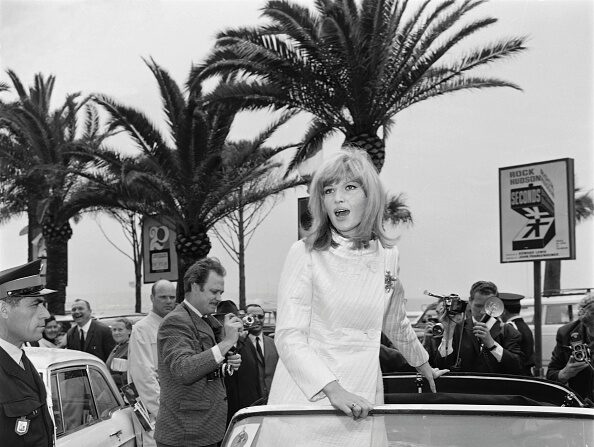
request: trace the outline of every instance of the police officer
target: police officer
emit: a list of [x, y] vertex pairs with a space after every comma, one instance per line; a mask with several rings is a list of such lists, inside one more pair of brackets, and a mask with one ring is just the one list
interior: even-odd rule
[[524, 297], [523, 295], [511, 293], [499, 293], [499, 298], [504, 302], [504, 311], [500, 318], [506, 323], [510, 325], [516, 329], [521, 335], [520, 345], [522, 352], [522, 375], [531, 376], [533, 375], [532, 369], [535, 365], [534, 352], [534, 337], [530, 328], [520, 315], [521, 306], [520, 302]]
[[46, 403], [46, 389], [38, 373], [21, 348], [27, 342], [40, 340], [45, 324], [45, 320], [49, 315], [45, 305], [44, 295], [55, 291], [44, 288], [40, 275], [41, 261], [37, 260], [20, 266], [0, 272], [0, 445], [14, 447], [50, 447], [54, 445], [53, 424]]

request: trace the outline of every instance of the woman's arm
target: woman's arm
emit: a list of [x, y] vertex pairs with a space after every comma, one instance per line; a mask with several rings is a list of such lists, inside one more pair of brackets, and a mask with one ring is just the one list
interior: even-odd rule
[[311, 260], [311, 254], [303, 242], [299, 241], [292, 246], [287, 256], [280, 279], [278, 291], [278, 313], [274, 339], [280, 358], [293, 379], [309, 400], [315, 401], [324, 398], [323, 387], [337, 379], [309, 344], [309, 335], [312, 309], [313, 279]]

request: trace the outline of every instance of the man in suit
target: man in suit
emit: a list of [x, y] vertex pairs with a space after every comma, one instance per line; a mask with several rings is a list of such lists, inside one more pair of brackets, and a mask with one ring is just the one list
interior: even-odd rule
[[526, 323], [520, 315], [521, 306], [520, 302], [525, 296], [512, 293], [499, 293], [499, 298], [504, 302], [504, 311], [501, 317], [502, 321], [510, 325], [520, 333], [521, 337], [520, 345], [522, 353], [522, 364], [521, 375], [533, 376], [532, 368], [535, 366], [534, 351], [534, 337], [532, 332]]
[[95, 355], [105, 362], [116, 344], [109, 327], [91, 318], [92, 311], [89, 302], [77, 298], [72, 305], [71, 312], [73, 319], [76, 324], [68, 330], [66, 348], [83, 351]]
[[237, 350], [242, 359], [242, 366], [235, 374], [226, 379], [228, 396], [228, 422], [236, 411], [249, 406], [257, 402], [262, 403], [266, 401], [278, 359], [278, 354], [273, 339], [263, 334], [264, 311], [259, 304], [248, 304], [246, 308], [246, 314], [254, 316], [254, 324], [248, 329], [248, 333], [240, 337], [237, 344]]
[[483, 322], [485, 302], [491, 297], [498, 294], [497, 287], [492, 282], [484, 281], [478, 281], [472, 285], [468, 305], [466, 311], [453, 316], [446, 312], [442, 303], [437, 307], [440, 314], [440, 321], [444, 327], [443, 335], [427, 337], [425, 346], [429, 353], [432, 366], [442, 369], [446, 368], [452, 371], [521, 374], [521, 363], [520, 334], [510, 325], [503, 324], [498, 319], [491, 317], [487, 322]]
[[[159, 411], [156, 422], [155, 439], [158, 447], [179, 446], [217, 446], [222, 439], [226, 428], [227, 404], [223, 377], [228, 368], [220, 368], [224, 361], [235, 370], [241, 365], [241, 356], [237, 354], [227, 355], [236, 343], [243, 326], [239, 318], [231, 314], [225, 316], [222, 326], [211, 314], [215, 312], [224, 290], [225, 270], [216, 258], [205, 258], [198, 261], [189, 268], [184, 276], [184, 300], [164, 318], [157, 335], [158, 369], [161, 390]], [[216, 340], [212, 327], [218, 325], [217, 332], [222, 328], [220, 340]]]
[[0, 441], [1, 446], [20, 447], [50, 447], [54, 445], [54, 429], [52, 420], [47, 407], [46, 389], [38, 373], [21, 348], [27, 342], [32, 342], [41, 339], [46, 319], [49, 315], [43, 295], [54, 292], [53, 290], [44, 289], [40, 275], [41, 260], [37, 260], [30, 263], [0, 272]]
[[[580, 302], [578, 308], [578, 320], [569, 323], [560, 327], [557, 332], [556, 342], [545, 378], [565, 384], [582, 398], [594, 401], [594, 366], [591, 357], [594, 352], [594, 293], [588, 293]], [[583, 350], [576, 359], [575, 349], [579, 344]], [[591, 355], [584, 355], [584, 347], [588, 347], [585, 351]]]

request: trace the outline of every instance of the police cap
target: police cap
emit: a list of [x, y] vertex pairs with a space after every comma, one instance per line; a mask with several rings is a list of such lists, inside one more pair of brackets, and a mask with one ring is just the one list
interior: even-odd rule
[[41, 258], [37, 260], [18, 266], [0, 272], [0, 299], [37, 296], [45, 295], [56, 291], [44, 288], [44, 282], [40, 276], [41, 266]]

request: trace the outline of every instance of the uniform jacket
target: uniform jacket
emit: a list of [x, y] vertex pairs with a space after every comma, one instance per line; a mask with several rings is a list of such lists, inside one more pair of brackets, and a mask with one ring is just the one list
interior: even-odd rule
[[[500, 362], [489, 352], [482, 349], [479, 341], [472, 331], [473, 325], [472, 314], [468, 311], [462, 328], [462, 322], [456, 325], [452, 343], [453, 353], [444, 358], [439, 353], [438, 349], [442, 339], [441, 337], [427, 337], [426, 348], [429, 352], [431, 365], [442, 369], [450, 369], [454, 371], [511, 374], [521, 374], [521, 366], [522, 352], [520, 346], [521, 334], [511, 326], [497, 321], [491, 328], [490, 333], [495, 342], [503, 347], [503, 355]], [[459, 358], [459, 368], [453, 368]], [[459, 346], [461, 330], [463, 327], [461, 344]]]
[[266, 399], [271, 386], [272, 380], [278, 359], [278, 354], [273, 339], [267, 336], [262, 334], [262, 338], [264, 346], [264, 370], [262, 375], [258, 366], [257, 353], [254, 345], [248, 335], [240, 337], [238, 341], [237, 348], [238, 352], [241, 356], [242, 362], [240, 368], [232, 376], [225, 378], [225, 383], [227, 388], [228, 404], [228, 418], [229, 420], [235, 412], [242, 408], [248, 407], [261, 399]]
[[[46, 400], [46, 389], [36, 370], [27, 357], [23, 355], [22, 359], [25, 369], [21, 368], [0, 346], [0, 445], [8, 447], [49, 447], [53, 446], [54, 429], [52, 420], [48, 411]], [[19, 436], [15, 431], [17, 420], [24, 415], [30, 422], [27, 434]]]
[[[556, 339], [556, 344], [548, 368], [546, 376], [547, 379], [559, 382], [559, 371], [564, 368], [568, 361], [572, 352], [570, 340], [570, 334], [574, 333], [578, 333], [583, 343], [590, 344], [593, 342], [588, 335], [587, 330], [580, 320], [577, 320], [560, 327], [557, 332]], [[568, 386], [577, 394], [583, 398], [588, 398], [594, 401], [594, 374], [591, 368], [586, 368], [568, 381]]]
[[532, 376], [532, 368], [535, 364], [534, 353], [534, 338], [532, 332], [526, 322], [521, 318], [516, 318], [509, 322], [521, 335], [521, 339], [520, 346], [523, 354], [522, 361], [522, 375]]
[[[116, 344], [109, 327], [95, 320], [91, 320], [91, 324], [85, 338], [85, 347], [84, 352], [92, 354], [98, 357], [105, 362]], [[76, 350], [80, 350], [80, 329], [78, 325], [75, 325], [68, 330], [66, 348]]]
[[155, 440], [159, 443], [178, 446], [200, 446], [213, 444], [222, 440], [226, 426], [227, 404], [223, 379], [210, 379], [206, 377], [219, 368], [211, 349], [216, 343], [211, 327], [182, 302], [165, 317], [159, 329], [157, 339], [158, 359], [158, 371], [161, 390], [159, 412], [157, 418], [155, 432]]

